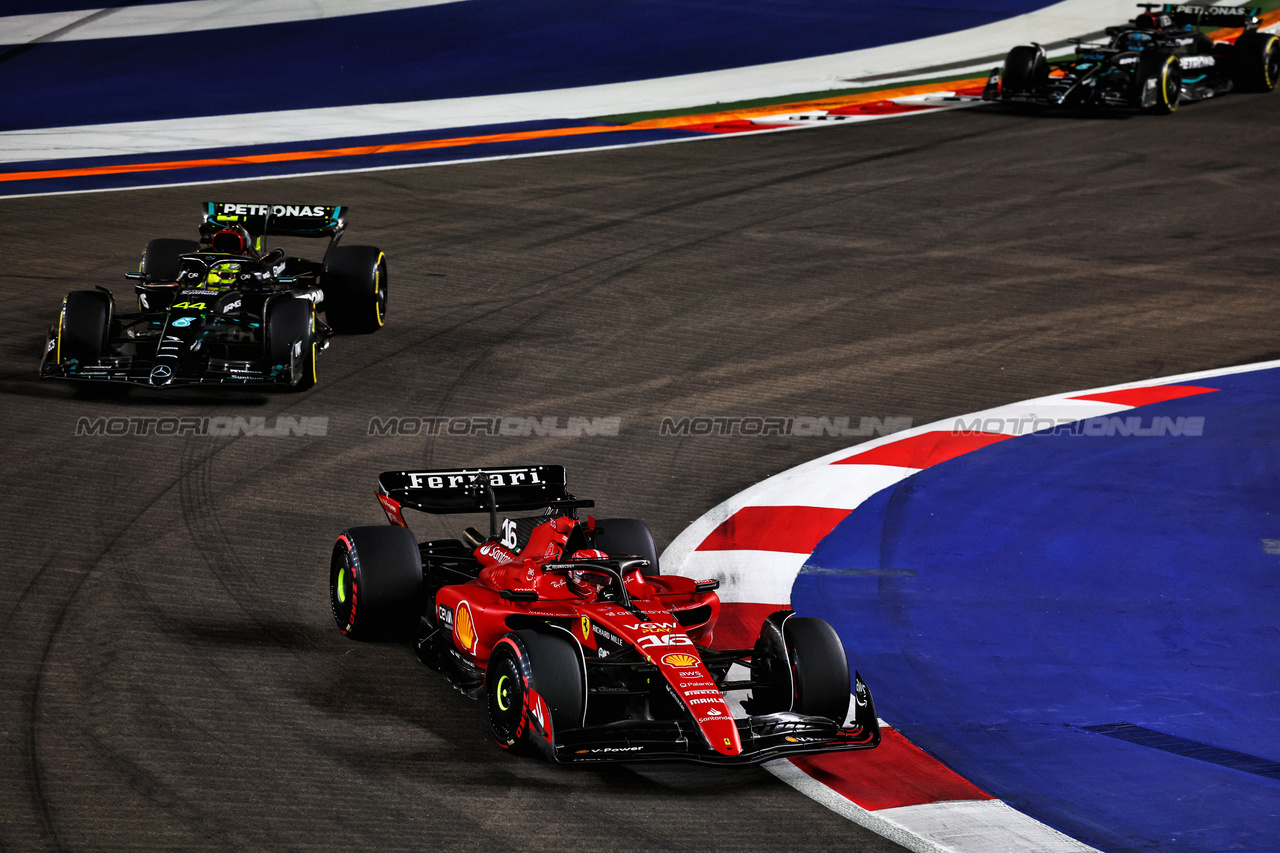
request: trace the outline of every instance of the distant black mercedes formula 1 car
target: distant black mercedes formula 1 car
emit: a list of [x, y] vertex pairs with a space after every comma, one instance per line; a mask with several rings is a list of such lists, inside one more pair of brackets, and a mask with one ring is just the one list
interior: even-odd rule
[[[869, 689], [850, 667], [840, 638], [827, 622], [781, 609], [765, 619], [753, 648], [713, 649], [710, 645], [720, 611], [717, 582], [661, 574], [653, 537], [640, 519], [578, 519], [577, 510], [594, 504], [569, 495], [562, 466], [540, 466], [382, 473], [378, 498], [392, 526], [346, 528], [336, 540], [329, 568], [331, 609], [340, 631], [355, 638], [392, 634], [416, 627], [420, 660], [443, 673], [463, 694], [483, 700], [490, 730], [503, 748], [541, 754], [558, 763], [665, 759], [740, 766], [795, 754], [874, 748], [882, 739]], [[419, 543], [402, 516], [405, 508], [436, 514], [488, 513], [489, 535], [468, 526], [460, 538]], [[537, 514], [499, 520], [498, 511]], [[725, 694], [751, 694], [739, 707]]]
[[[1157, 114], [1171, 114], [1181, 103], [1202, 100], [1229, 92], [1271, 92], [1280, 76], [1280, 38], [1259, 31], [1258, 7], [1138, 4], [1144, 11], [1131, 24], [1106, 28], [1107, 42], [1095, 44], [1078, 41], [1075, 58], [1049, 63], [1042, 47], [1036, 44], [1013, 47], [1002, 68], [992, 71], [982, 99], [1023, 107], [1082, 109], [1132, 109]], [[1233, 41], [1214, 41], [1201, 28], [1242, 30]]]
[[[113, 294], [106, 289], [72, 291], [65, 298], [57, 321], [50, 330], [41, 367], [41, 377], [152, 386], [211, 385], [304, 390], [316, 382], [316, 357], [334, 333], [370, 333], [383, 325], [387, 300], [387, 269], [384, 254], [373, 246], [338, 246], [345, 227], [345, 206], [207, 203], [199, 240], [155, 239], [147, 245], [138, 271], [125, 276], [136, 280], [137, 313], [117, 313]], [[267, 236], [328, 238], [327, 250], [320, 262], [287, 256], [284, 249], [263, 250]]]

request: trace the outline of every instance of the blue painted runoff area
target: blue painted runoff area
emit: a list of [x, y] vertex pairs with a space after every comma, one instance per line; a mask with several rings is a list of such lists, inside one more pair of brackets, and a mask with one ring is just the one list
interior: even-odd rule
[[792, 591], [795, 609], [831, 620], [874, 693], [880, 713], [916, 743], [986, 790], [1046, 823], [1105, 851], [1181, 851], [1276, 850], [1280, 845], [1280, 492], [1280, 370], [1266, 369], [1193, 383], [1219, 391], [1134, 409], [1116, 417], [1141, 416], [1144, 429], [1161, 417], [1204, 418], [1202, 435], [1147, 435], [1033, 434], [996, 443], [914, 475], [863, 503], [818, 545]]
[[[529, 92], [647, 79], [833, 54], [963, 30], [1050, 6], [1049, 0], [969, 0], [955, 4], [921, 4], [898, 0], [649, 0], [607, 3], [594, 0], [467, 0], [450, 4], [329, 19], [184, 33], [0, 47], [0, 130], [65, 126]], [[8, 14], [76, 8], [79, 3], [4, 3]]]

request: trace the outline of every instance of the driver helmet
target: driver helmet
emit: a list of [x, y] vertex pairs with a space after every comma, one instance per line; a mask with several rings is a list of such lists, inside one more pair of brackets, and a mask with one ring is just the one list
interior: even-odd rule
[[1120, 42], [1116, 47], [1125, 50], [1131, 50], [1140, 51], [1149, 46], [1152, 41], [1152, 37], [1150, 33], [1139, 31], [1127, 31], [1120, 37]]
[[232, 225], [223, 228], [214, 233], [209, 241], [213, 252], [238, 255], [245, 255], [249, 253], [252, 247], [252, 239], [244, 226]]
[[213, 263], [209, 269], [204, 286], [212, 290], [223, 290], [234, 286], [240, 276], [241, 263], [235, 262], [222, 261]]
[[[585, 573], [580, 570], [571, 570], [567, 576], [570, 588], [576, 594], [588, 599], [594, 599], [599, 590], [598, 585], [586, 579]], [[570, 560], [603, 560], [608, 558], [606, 553], [596, 549], [580, 549], [571, 554]]]

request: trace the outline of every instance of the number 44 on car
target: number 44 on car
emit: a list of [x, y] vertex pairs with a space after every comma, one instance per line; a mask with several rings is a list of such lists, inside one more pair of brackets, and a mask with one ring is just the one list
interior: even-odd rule
[[[125, 274], [136, 282], [137, 312], [119, 313], [112, 292], [103, 287], [69, 292], [48, 336], [40, 372], [42, 377], [166, 388], [187, 385], [248, 386], [260, 389], [306, 390], [317, 382], [316, 359], [334, 333], [368, 333], [382, 327], [386, 313], [388, 285], [385, 255], [374, 246], [338, 245], [346, 227], [345, 206], [206, 203], [198, 240], [154, 239], [146, 247], [138, 271]], [[318, 261], [288, 255], [283, 248], [264, 249], [266, 237], [328, 239], [325, 255]]]

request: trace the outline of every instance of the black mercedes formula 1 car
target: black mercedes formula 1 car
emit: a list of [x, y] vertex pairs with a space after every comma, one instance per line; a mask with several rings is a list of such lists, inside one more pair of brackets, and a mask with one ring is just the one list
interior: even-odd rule
[[[751, 764], [785, 755], [874, 748], [881, 739], [871, 694], [857, 672], [852, 676], [841, 639], [827, 622], [781, 610], [765, 619], [753, 648], [713, 649], [710, 644], [720, 610], [716, 581], [661, 575], [653, 537], [640, 519], [578, 519], [577, 510], [595, 505], [568, 494], [562, 466], [542, 466], [382, 473], [377, 495], [392, 526], [347, 528], [337, 537], [330, 564], [330, 603], [339, 629], [350, 637], [415, 636], [418, 656], [468, 696], [483, 700], [491, 733], [503, 748], [543, 755], [558, 763], [653, 760], [684, 760], [727, 765]], [[406, 507], [429, 513], [488, 513], [489, 535], [468, 526], [459, 539], [418, 542], [403, 520]], [[499, 520], [498, 511], [541, 513]]]
[[[305, 390], [316, 382], [316, 357], [334, 333], [375, 332], [384, 322], [388, 290], [385, 254], [373, 246], [339, 246], [348, 209], [343, 206], [206, 203], [199, 240], [159, 239], [149, 241], [137, 272], [125, 273], [136, 282], [137, 313], [118, 313], [112, 293], [104, 287], [68, 293], [56, 322], [49, 332], [40, 371], [41, 377], [162, 387], [208, 385]], [[264, 250], [264, 239], [272, 236], [328, 239], [322, 261], [287, 256], [283, 248]]]
[[[1050, 63], [1040, 44], [1017, 46], [1010, 51], [1002, 68], [992, 70], [982, 98], [1022, 108], [1107, 109], [1137, 110], [1154, 114], [1172, 114], [1181, 103], [1202, 100], [1229, 92], [1270, 92], [1280, 77], [1280, 38], [1259, 30], [1258, 7], [1138, 4], [1144, 11], [1130, 24], [1106, 28], [1106, 43], [1086, 43], [1078, 39], [1075, 57]], [[1234, 37], [1216, 41], [1203, 31], [1241, 30]]]

